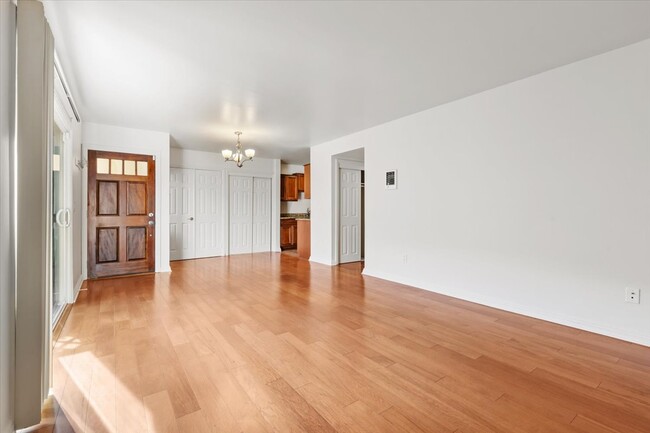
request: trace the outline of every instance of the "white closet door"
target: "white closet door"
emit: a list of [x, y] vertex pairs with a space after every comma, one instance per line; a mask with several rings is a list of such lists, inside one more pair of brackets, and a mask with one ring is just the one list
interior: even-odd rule
[[352, 262], [361, 260], [361, 250], [360, 246], [361, 240], [361, 171], [352, 169], [340, 169], [340, 252], [339, 263], [345, 263]]
[[170, 168], [170, 260], [176, 260], [194, 258], [195, 254], [194, 209], [194, 170], [190, 169]]
[[271, 250], [271, 179], [267, 178], [254, 178], [253, 183], [253, 230], [252, 234], [253, 238], [253, 252], [267, 252]]
[[230, 176], [229, 185], [230, 206], [229, 219], [230, 254], [252, 253], [252, 225], [253, 219], [252, 215], [253, 205], [253, 178], [241, 176]]
[[224, 250], [223, 233], [223, 173], [219, 171], [195, 170], [195, 183], [196, 187], [195, 198], [196, 257], [206, 257], [223, 255]]

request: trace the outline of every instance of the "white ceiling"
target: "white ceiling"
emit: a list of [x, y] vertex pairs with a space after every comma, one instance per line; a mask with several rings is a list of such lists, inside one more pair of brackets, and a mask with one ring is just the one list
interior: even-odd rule
[[280, 157], [289, 162], [304, 163], [308, 158], [308, 147], [338, 137], [650, 37], [650, 2], [599, 1], [447, 2], [331, 2], [57, 1], [46, 1], [46, 12], [55, 36], [57, 50], [84, 120], [116, 125], [170, 132], [177, 147], [214, 151], [235, 144], [234, 130], [241, 129], [243, 145], [257, 148], [259, 157]]

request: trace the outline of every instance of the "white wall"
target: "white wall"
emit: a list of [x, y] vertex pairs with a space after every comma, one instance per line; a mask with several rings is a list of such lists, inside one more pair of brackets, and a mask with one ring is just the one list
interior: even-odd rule
[[[172, 148], [170, 155], [170, 167], [212, 170], [219, 170], [224, 172], [224, 188], [228, 187], [227, 175], [246, 175], [272, 178], [272, 251], [280, 251], [279, 237], [280, 211], [279, 207], [280, 187], [279, 181], [280, 169], [280, 159], [273, 159], [257, 158], [247, 162], [240, 168], [233, 163], [224, 161], [221, 153], [186, 150], [178, 148]], [[228, 200], [229, 195], [226, 190], [223, 195], [224, 200]], [[229, 209], [226, 205], [225, 209]]]
[[[155, 232], [156, 256], [156, 263], [155, 267], [157, 272], [171, 272], [169, 265], [169, 176], [170, 160], [170, 137], [168, 133], [111, 126], [84, 122], [82, 128], [82, 151], [85, 159], [88, 155], [88, 150], [99, 150], [151, 155], [155, 156], [156, 160], [156, 228]], [[87, 222], [87, 216], [85, 211], [82, 216], [83, 223], [82, 246], [83, 271], [85, 277], [87, 270], [87, 236], [86, 232]], [[83, 209], [87, 209], [87, 170], [84, 170], [84, 178], [82, 182], [82, 191]]]
[[14, 264], [15, 256], [14, 245], [13, 212], [15, 208], [13, 201], [14, 174], [13, 169], [14, 155], [13, 146], [15, 135], [14, 121], [15, 117], [14, 103], [15, 81], [15, 6], [10, 2], [0, 0], [0, 171], [0, 433], [9, 433], [14, 431], [13, 418], [15, 344], [14, 314], [15, 296]]
[[[282, 201], [280, 204], [280, 213], [307, 213], [307, 211], [311, 205], [311, 199], [304, 199], [304, 192], [299, 192], [298, 201]], [[281, 166], [281, 174], [289, 174], [304, 173], [304, 166], [295, 164], [286, 164], [282, 163]]]
[[[650, 345], [650, 40], [645, 41], [391, 122], [311, 148], [313, 181], [312, 260], [331, 264], [332, 155], [359, 145], [365, 147], [366, 191], [366, 274], [648, 345]], [[625, 287], [642, 288], [641, 305], [623, 303]], [[398, 169], [398, 190], [383, 189], [384, 170]]]

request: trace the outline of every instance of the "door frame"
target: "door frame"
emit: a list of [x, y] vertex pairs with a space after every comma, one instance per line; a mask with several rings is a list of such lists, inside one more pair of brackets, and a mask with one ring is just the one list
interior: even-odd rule
[[[81, 132], [84, 139], [82, 143], [82, 158], [88, 162], [88, 150], [124, 153], [132, 153], [153, 156], [156, 162], [155, 173], [155, 212], [156, 216], [155, 233], [155, 272], [171, 272], [169, 260], [169, 147], [128, 143], [112, 144], [106, 144], [94, 142], [88, 142]], [[84, 280], [88, 278], [88, 236], [87, 232], [88, 222], [88, 171], [87, 166], [83, 168], [82, 185], [82, 237], [81, 241], [82, 274]], [[162, 230], [164, 225], [167, 230]]]
[[[333, 162], [332, 166], [334, 175], [333, 175], [332, 210], [333, 215], [332, 222], [332, 231], [333, 261], [332, 265], [335, 266], [340, 264], [340, 168], [365, 171], [364, 162], [356, 161], [333, 157]], [[363, 212], [363, 216], [361, 220], [362, 230], [365, 230], [365, 212]], [[365, 236], [362, 236], [362, 242], [365, 242]], [[361, 249], [365, 251], [365, 246]]]
[[[117, 174], [109, 173], [89, 175], [93, 180], [94, 187], [91, 191], [88, 184], [89, 192], [93, 192], [93, 200], [99, 200], [98, 176], [110, 176], [106, 181], [113, 183], [147, 183], [145, 213], [131, 215], [122, 212], [122, 203], [128, 210], [128, 187], [124, 188], [118, 186], [117, 202], [118, 214], [114, 215], [100, 215], [96, 213], [99, 202], [91, 202], [86, 209], [87, 221], [90, 214], [95, 213], [95, 218], [118, 218], [121, 222], [115, 222], [109, 226], [95, 223], [95, 229], [108, 228], [118, 229], [117, 246], [118, 259], [112, 262], [98, 263], [94, 250], [86, 257], [92, 265], [92, 279], [155, 272], [156, 254], [156, 237], [151, 236], [149, 227], [153, 225], [155, 234], [157, 218], [155, 213], [151, 213], [153, 200], [153, 209], [156, 209], [155, 179], [156, 167], [156, 158], [148, 155], [124, 152], [108, 152], [91, 150], [95, 155], [94, 161], [88, 158], [88, 167], [97, 168], [97, 160], [103, 158], [111, 160], [125, 160], [138, 161], [147, 158], [147, 176]], [[136, 228], [145, 228], [145, 257], [132, 262], [128, 258], [128, 229], [133, 222], [125, 223], [124, 218], [138, 218], [147, 219], [147, 224], [141, 225], [137, 223]], [[89, 242], [93, 242], [93, 248], [99, 252], [99, 241], [96, 230], [91, 230], [86, 233]], [[103, 268], [113, 268], [116, 262], [123, 272], [115, 273]], [[153, 175], [153, 195], [149, 192]], [[145, 261], [147, 269], [141, 269]], [[126, 260], [121, 259], [123, 252]], [[95, 231], [95, 237], [90, 236]], [[124, 227], [124, 233], [120, 227]]]

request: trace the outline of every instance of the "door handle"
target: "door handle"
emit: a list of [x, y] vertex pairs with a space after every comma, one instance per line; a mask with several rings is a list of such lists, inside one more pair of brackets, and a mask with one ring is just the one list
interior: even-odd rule
[[62, 215], [64, 214], [65, 210], [66, 209], [60, 209], [56, 212], [55, 217], [55, 223], [61, 227], [65, 227], [65, 224], [62, 219]]
[[65, 211], [65, 226], [63, 227], [70, 227], [71, 223], [71, 210], [68, 208], [66, 208]]
[[154, 221], [150, 220], [149, 222], [148, 220], [148, 225], [152, 226], [156, 223]]
[[193, 221], [194, 219], [194, 217], [189, 217], [189, 221]]

